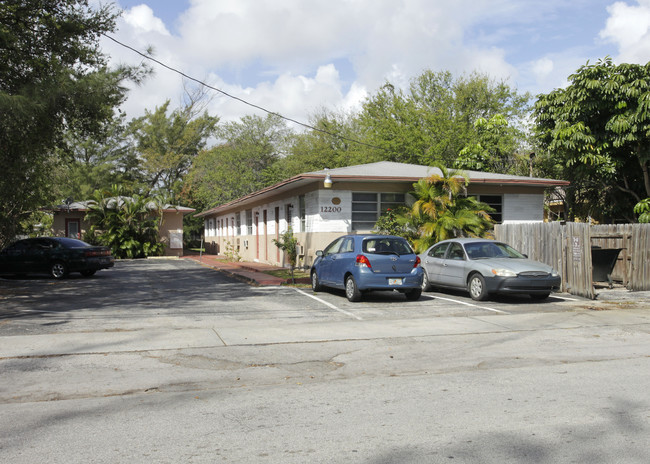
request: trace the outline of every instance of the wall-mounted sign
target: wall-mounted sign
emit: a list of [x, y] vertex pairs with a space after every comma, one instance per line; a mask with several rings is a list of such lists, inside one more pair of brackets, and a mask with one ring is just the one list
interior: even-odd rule
[[340, 205], [341, 201], [342, 200], [338, 197], [333, 197], [331, 201], [333, 205]]
[[170, 243], [169, 248], [172, 249], [182, 249], [183, 247], [183, 232], [174, 231], [170, 231], [169, 234], [169, 241]]
[[582, 256], [582, 248], [580, 242], [580, 238], [578, 237], [572, 237], [573, 241], [573, 257], [574, 261], [580, 261]]
[[323, 213], [340, 213], [342, 210], [343, 209], [339, 206], [321, 206], [320, 208], [320, 212]]

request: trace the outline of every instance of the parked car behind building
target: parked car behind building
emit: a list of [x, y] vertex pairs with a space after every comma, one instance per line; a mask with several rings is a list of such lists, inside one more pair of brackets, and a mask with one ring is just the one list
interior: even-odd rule
[[97, 270], [106, 269], [114, 266], [114, 260], [110, 248], [102, 246], [93, 246], [80, 240], [61, 237], [42, 237], [25, 239], [17, 241], [0, 252], [0, 274], [13, 274], [18, 275], [40, 273], [49, 274], [56, 279], [60, 279], [66, 276], [71, 272], [78, 272], [87, 277], [94, 275]]

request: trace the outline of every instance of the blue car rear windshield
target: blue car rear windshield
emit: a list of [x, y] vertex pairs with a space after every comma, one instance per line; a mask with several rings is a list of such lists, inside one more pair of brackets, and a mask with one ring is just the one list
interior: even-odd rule
[[402, 255], [414, 253], [407, 241], [403, 239], [382, 237], [378, 238], [368, 238], [363, 241], [363, 253], [384, 254], [395, 254]]

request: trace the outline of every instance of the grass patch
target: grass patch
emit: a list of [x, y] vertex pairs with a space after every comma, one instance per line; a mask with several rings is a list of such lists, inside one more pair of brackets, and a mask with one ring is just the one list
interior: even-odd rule
[[[290, 269], [277, 269], [279, 270], [265, 271], [264, 273], [277, 277], [285, 279], [291, 279], [291, 273]], [[309, 271], [299, 270], [294, 270], [294, 276], [296, 279], [301, 278], [309, 277]]]
[[206, 249], [204, 248], [184, 248], [185, 252], [189, 254], [204, 254], [206, 253]]

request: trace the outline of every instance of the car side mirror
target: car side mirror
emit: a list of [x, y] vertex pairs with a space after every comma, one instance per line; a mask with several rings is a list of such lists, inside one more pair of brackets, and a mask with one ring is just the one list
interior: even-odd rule
[[323, 251], [321, 250], [317, 250], [316, 252], [316, 256], [318, 257], [322, 257], [323, 255]]

